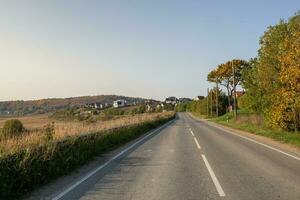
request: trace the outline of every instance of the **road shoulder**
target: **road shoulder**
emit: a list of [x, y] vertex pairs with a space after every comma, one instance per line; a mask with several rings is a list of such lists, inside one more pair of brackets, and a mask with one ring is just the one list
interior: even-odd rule
[[195, 116], [191, 113], [188, 113], [189, 116], [193, 119], [200, 122], [205, 123], [213, 127], [217, 127], [218, 128], [226, 131], [227, 132], [232, 132], [232, 133], [240, 135], [256, 141], [270, 146], [281, 150], [292, 154], [298, 157], [300, 157], [300, 148], [294, 146], [290, 144], [288, 144], [275, 140], [271, 138], [266, 137], [259, 135], [254, 134], [249, 132], [233, 128], [210, 121], [205, 119], [201, 119]]

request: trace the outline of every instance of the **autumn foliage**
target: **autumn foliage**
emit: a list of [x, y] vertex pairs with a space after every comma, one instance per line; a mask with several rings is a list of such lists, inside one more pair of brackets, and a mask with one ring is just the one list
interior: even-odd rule
[[300, 15], [296, 15], [287, 21], [281, 20], [279, 24], [270, 27], [261, 38], [259, 52], [257, 58], [250, 61], [250, 67], [242, 74], [242, 78], [243, 85], [247, 92], [246, 93], [242, 100], [245, 107], [252, 111], [263, 113], [265, 118], [266, 124], [271, 127], [297, 131], [300, 127], [300, 42]]
[[[216, 69], [212, 71], [208, 74], [207, 79], [210, 82], [217, 83], [226, 88], [228, 98], [228, 102], [229, 106], [232, 105], [232, 99], [234, 88], [239, 84], [240, 84], [242, 76], [242, 70], [246, 68], [248, 64], [245, 60], [235, 59], [219, 65], [218, 65]], [[235, 82], [233, 79], [233, 68], [234, 70], [235, 78]]]
[[[208, 74], [207, 79], [210, 82], [216, 83], [224, 87], [227, 92], [229, 106], [232, 105], [233, 89], [237, 85], [241, 84], [246, 92], [238, 101], [238, 105], [242, 108], [263, 116], [265, 125], [269, 127], [282, 129], [298, 131], [300, 127], [300, 14], [297, 14], [286, 21], [282, 20], [276, 25], [269, 27], [260, 40], [260, 46], [257, 57], [247, 61], [235, 59], [219, 65], [212, 71]], [[233, 67], [235, 70], [235, 82], [233, 82]]]

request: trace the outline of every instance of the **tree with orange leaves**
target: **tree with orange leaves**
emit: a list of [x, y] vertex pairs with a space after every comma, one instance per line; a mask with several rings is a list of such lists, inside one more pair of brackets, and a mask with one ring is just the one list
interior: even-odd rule
[[[242, 76], [242, 70], [246, 68], [249, 65], [246, 61], [238, 59], [234, 59], [223, 64], [218, 65], [216, 69], [211, 71], [208, 75], [207, 77], [207, 81], [217, 83], [225, 87], [227, 91], [228, 99], [228, 103], [230, 107], [232, 101], [233, 91], [236, 86], [240, 84]], [[233, 67], [235, 70], [235, 83], [233, 80]]]

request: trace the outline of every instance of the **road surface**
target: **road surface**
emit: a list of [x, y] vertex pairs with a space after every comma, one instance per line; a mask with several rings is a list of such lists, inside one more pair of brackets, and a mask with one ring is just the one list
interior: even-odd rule
[[109, 161], [81, 179], [61, 189], [52, 199], [111, 200], [129, 199], [134, 200], [165, 200], [206, 199], [260, 200], [266, 199], [271, 200], [281, 199], [288, 200], [300, 200], [300, 158], [296, 156], [256, 141], [229, 132], [213, 126], [207, 123], [193, 119], [187, 114], [179, 114], [177, 119], [171, 123], [143, 138], [119, 153]]

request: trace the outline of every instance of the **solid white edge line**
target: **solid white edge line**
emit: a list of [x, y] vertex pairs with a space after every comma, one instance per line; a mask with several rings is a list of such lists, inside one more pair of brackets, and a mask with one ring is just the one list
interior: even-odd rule
[[158, 128], [152, 131], [150, 131], [150, 133], [139, 140], [133, 144], [123, 150], [105, 163], [101, 165], [76, 182], [65, 190], [56, 196], [51, 199], [54, 200], [58, 200], [71, 191], [83, 182], [87, 180], [87, 179], [91, 177], [102, 169], [121, 156], [136, 146], [140, 143], [141, 143], [148, 138], [153, 135], [157, 132], [166, 127], [174, 121], [175, 120], [172, 120], [170, 121]]
[[198, 142], [198, 141], [194, 136], [194, 140], [196, 144], [198, 149], [201, 149], [201, 147]]
[[220, 197], [224, 197], [225, 195], [225, 194], [216, 176], [211, 167], [204, 154], [201, 155], [208, 170], [214, 184], [218, 192]]
[[247, 140], [255, 143], [265, 147], [273, 150], [280, 153], [295, 159], [300, 161], [300, 158], [296, 156], [290, 154], [276, 148], [263, 143], [259, 142], [255, 140], [241, 135], [234, 133], [231, 132], [220, 127], [216, 126], [213, 127], [215, 127], [230, 134], [234, 135]]
[[291, 154], [285, 152], [281, 150], [271, 146], [255, 140], [247, 137], [245, 136], [240, 135], [236, 133], [230, 132], [230, 131], [225, 129], [225, 128], [220, 127], [217, 125], [212, 124], [209, 122], [205, 122], [201, 120], [195, 119], [194, 118], [190, 116], [193, 119], [197, 121], [200, 121], [205, 123], [209, 125], [210, 126], [214, 127], [225, 132], [236, 136], [247, 140], [255, 143], [270, 149], [282, 154], [300, 161], [300, 157], [295, 156]]

